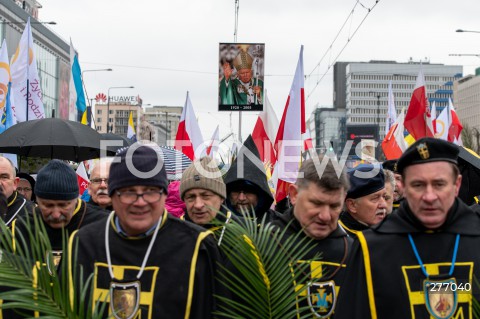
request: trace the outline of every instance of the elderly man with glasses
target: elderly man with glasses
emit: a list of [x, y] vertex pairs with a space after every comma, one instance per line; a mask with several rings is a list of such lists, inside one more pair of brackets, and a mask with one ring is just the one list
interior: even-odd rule
[[90, 175], [90, 183], [88, 187], [88, 192], [90, 196], [90, 200], [88, 202], [89, 205], [96, 206], [105, 210], [110, 211], [112, 210], [112, 202], [111, 198], [108, 193], [109, 170], [111, 163], [111, 159], [109, 158], [107, 159], [101, 159], [93, 168]]
[[[117, 154], [110, 167], [108, 190], [114, 210], [106, 221], [93, 224], [80, 230], [72, 236], [70, 243], [74, 247], [78, 244], [78, 258], [70, 263], [70, 274], [73, 275], [73, 267], [83, 266], [83, 274], [87, 276], [94, 273], [92, 284], [92, 302], [105, 300], [101, 297], [109, 295], [106, 317], [112, 315], [117, 318], [211, 318], [215, 307], [213, 295], [217, 288], [215, 280], [217, 263], [220, 257], [215, 241], [210, 232], [191, 223], [173, 217], [165, 210], [165, 200], [167, 196], [167, 178], [162, 159], [156, 147], [146, 144], [136, 143]], [[80, 278], [77, 287], [79, 290], [85, 278]]]

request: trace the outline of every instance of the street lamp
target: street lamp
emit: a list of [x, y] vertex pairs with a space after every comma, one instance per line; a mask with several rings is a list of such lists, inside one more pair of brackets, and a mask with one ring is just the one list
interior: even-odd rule
[[110, 87], [108, 88], [107, 99], [107, 133], [111, 132], [112, 128], [113, 130], [113, 124], [111, 127], [109, 121], [110, 117], [109, 113], [110, 107], [110, 93], [109, 93], [111, 89], [119, 89], [134, 88], [134, 86], [123, 86], [121, 87]]
[[460, 32], [475, 33], [480, 33], [480, 31], [465, 30], [461, 29], [457, 29], [456, 32]]
[[480, 54], [449, 54], [449, 56], [475, 56], [480, 58]]
[[89, 72], [108, 71], [113, 71], [113, 69], [109, 68], [107, 69], [99, 69], [83, 70], [81, 73], [81, 79], [85, 94], [87, 101], [90, 101], [90, 105], [89, 104], [90, 109], [90, 113], [89, 115], [87, 111], [87, 115], [90, 120], [88, 124], [90, 125], [90, 124], [92, 120], [91, 112], [92, 110], [92, 103], [91, 101], [94, 99], [89, 99], [86, 88], [83, 75], [85, 72]]
[[[0, 24], [4, 24], [21, 25], [26, 24], [26, 22], [20, 21], [1, 21]], [[30, 21], [30, 24], [43, 24], [56, 25], [57, 23], [53, 21], [44, 22], [38, 21]]]

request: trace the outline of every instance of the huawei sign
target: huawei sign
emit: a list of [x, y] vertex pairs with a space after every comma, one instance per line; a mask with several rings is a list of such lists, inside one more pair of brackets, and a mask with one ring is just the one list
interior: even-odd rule
[[96, 102], [106, 102], [107, 100], [107, 96], [103, 93], [98, 93], [95, 98]]

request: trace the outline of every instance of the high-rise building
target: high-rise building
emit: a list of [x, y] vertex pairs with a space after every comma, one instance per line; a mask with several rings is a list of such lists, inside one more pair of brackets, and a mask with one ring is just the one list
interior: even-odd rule
[[476, 75], [469, 75], [459, 79], [454, 82], [454, 96], [453, 103], [460, 121], [463, 125], [480, 131], [480, 68], [476, 68]]
[[[16, 50], [25, 27], [26, 22], [30, 16], [35, 55], [43, 97], [42, 98], [45, 110], [45, 116], [49, 118], [53, 116], [68, 119], [69, 117], [69, 82], [70, 78], [69, 45], [66, 41], [56, 34], [49, 28], [47, 23], [39, 20], [39, 9], [41, 6], [36, 0], [29, 0], [27, 1], [0, 1], [0, 39], [6, 39], [10, 59]], [[17, 105], [22, 103], [16, 100]]]
[[151, 107], [145, 108], [145, 120], [156, 128], [157, 134], [157, 138], [156, 142], [160, 145], [172, 145], [171, 141], [175, 140], [176, 135], [178, 126], [183, 109], [183, 107], [179, 106], [155, 106]]
[[309, 120], [315, 124], [314, 126], [310, 125], [310, 132], [317, 153], [325, 153], [329, 147], [337, 154], [341, 153], [342, 139], [341, 132], [345, 123], [345, 109], [340, 109], [336, 110], [332, 108], [324, 108], [317, 108], [313, 111]]
[[[369, 62], [337, 62], [335, 70], [334, 85], [335, 106], [337, 110], [341, 110], [345, 104], [346, 114], [346, 125], [377, 125], [379, 140], [383, 139], [385, 135], [385, 125], [388, 102], [388, 87], [391, 80], [397, 113], [403, 108], [407, 110], [416, 82], [418, 73], [422, 68], [425, 78], [427, 94], [430, 105], [435, 101], [438, 112], [448, 103], [448, 98], [452, 96], [453, 90], [453, 81], [462, 76], [463, 66], [432, 64], [428, 62], [419, 63], [411, 61], [407, 63], [399, 63], [395, 61], [371, 61]], [[344, 88], [346, 92], [336, 92]], [[342, 79], [342, 74], [346, 75]]]
[[108, 103], [98, 103], [95, 105], [94, 118], [97, 131], [101, 133], [113, 133], [122, 136], [127, 136], [129, 116], [132, 111], [132, 115], [135, 131], [136, 129], [137, 138], [140, 134], [140, 121], [143, 115], [143, 111], [142, 106], [125, 100], [123, 101], [116, 101]]

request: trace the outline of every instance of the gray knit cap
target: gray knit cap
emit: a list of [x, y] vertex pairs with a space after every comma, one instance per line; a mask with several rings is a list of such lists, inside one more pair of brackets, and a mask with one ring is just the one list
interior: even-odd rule
[[188, 190], [197, 188], [209, 190], [217, 194], [224, 199], [226, 198], [226, 186], [222, 178], [222, 174], [219, 169], [216, 161], [210, 157], [205, 157], [196, 160], [183, 172], [180, 187], [180, 192], [182, 200], [184, 199], [184, 195]]
[[37, 179], [35, 184], [34, 191], [37, 197], [44, 199], [55, 200], [71, 200], [77, 198], [79, 195], [79, 189], [76, 172], [67, 164], [59, 160], [56, 159], [52, 160], [39, 171], [37, 175]]

